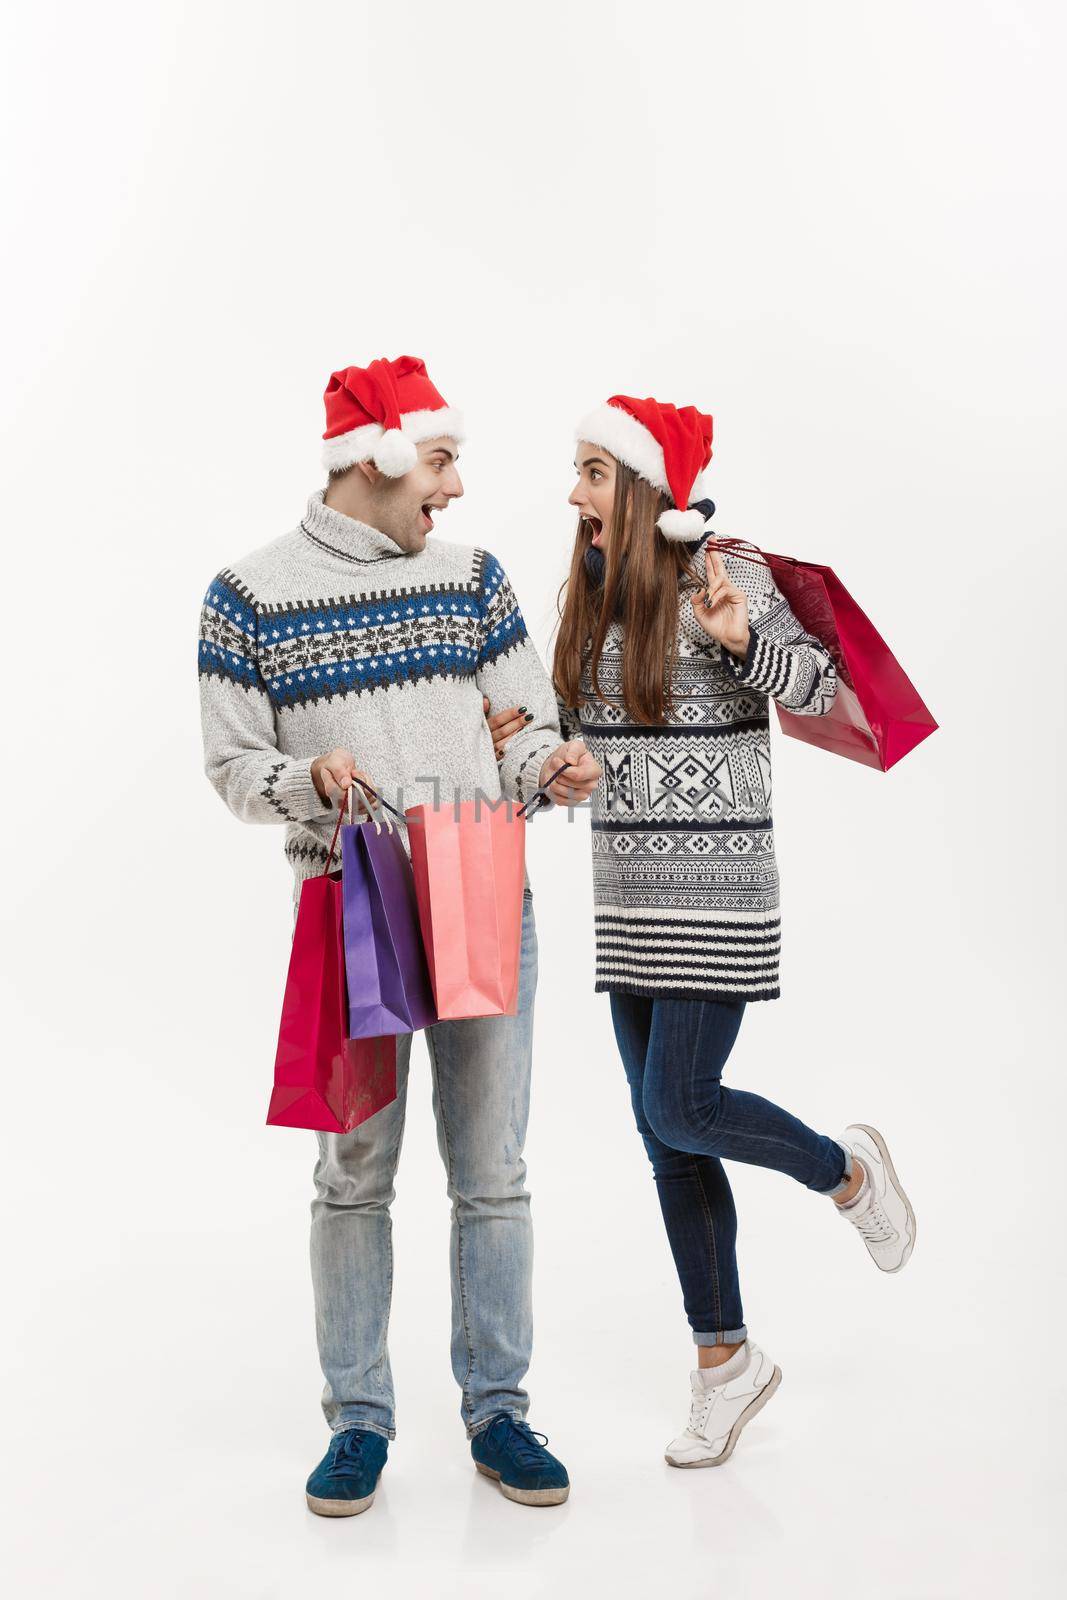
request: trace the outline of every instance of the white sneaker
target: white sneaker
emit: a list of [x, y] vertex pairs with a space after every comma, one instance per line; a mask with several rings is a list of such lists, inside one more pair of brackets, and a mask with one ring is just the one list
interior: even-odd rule
[[751, 1358], [741, 1375], [716, 1384], [705, 1383], [714, 1375], [714, 1368], [691, 1372], [692, 1401], [688, 1426], [666, 1449], [665, 1458], [670, 1465], [682, 1468], [705, 1467], [721, 1464], [731, 1455], [742, 1429], [770, 1398], [781, 1382], [781, 1370], [751, 1341], [745, 1344]]
[[853, 1204], [835, 1208], [860, 1233], [873, 1260], [883, 1272], [899, 1272], [910, 1258], [916, 1235], [916, 1220], [910, 1203], [900, 1184], [883, 1137], [871, 1126], [856, 1124], [847, 1127], [841, 1140], [866, 1169], [868, 1181]]

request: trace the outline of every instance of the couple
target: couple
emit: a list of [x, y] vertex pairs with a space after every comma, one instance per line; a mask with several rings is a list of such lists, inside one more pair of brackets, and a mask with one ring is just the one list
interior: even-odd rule
[[[911, 1255], [916, 1225], [880, 1134], [858, 1123], [831, 1139], [760, 1096], [721, 1085], [747, 1002], [778, 997], [779, 905], [770, 805], [768, 697], [803, 715], [829, 710], [838, 684], [828, 652], [800, 626], [765, 568], [719, 551], [707, 525], [714, 509], [698, 482], [711, 457], [711, 418], [693, 409], [615, 395], [578, 425], [573, 504], [579, 519], [550, 680], [535, 650], [505, 571], [490, 551], [433, 538], [434, 518], [464, 493], [457, 464], [463, 425], [415, 357], [334, 372], [325, 394], [327, 487], [312, 494], [300, 525], [218, 573], [203, 602], [199, 658], [205, 772], [224, 801], [244, 822], [281, 823], [296, 885], [326, 868], [328, 831], [354, 783], [366, 783], [397, 807], [499, 794], [525, 804], [539, 788], [568, 806], [592, 797], [597, 992], [605, 992], [698, 1353], [687, 1425], [665, 1454], [675, 1467], [717, 1466], [780, 1382], [780, 1370], [747, 1336], [736, 1267], [736, 1216], [723, 1158], [775, 1169], [832, 1201], [883, 1271], [898, 1271]], [[438, 1140], [451, 1199], [452, 1363], [474, 1464], [521, 1505], [559, 1505], [569, 1494], [568, 1472], [526, 1422], [532, 1333], [532, 1232], [522, 1153], [528, 1112], [538, 948], [529, 878], [524, 885], [518, 1013], [438, 1024], [426, 1030]], [[410, 1035], [397, 1037], [397, 1100], [349, 1135], [319, 1134], [310, 1251], [330, 1448], [307, 1482], [308, 1506], [321, 1515], [353, 1515], [370, 1506], [394, 1431], [394, 1397], [387, 1347], [392, 1271], [390, 1204], [403, 1133]]]

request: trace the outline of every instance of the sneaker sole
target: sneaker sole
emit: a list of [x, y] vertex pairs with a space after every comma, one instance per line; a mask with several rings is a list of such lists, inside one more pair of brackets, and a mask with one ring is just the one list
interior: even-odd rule
[[779, 1387], [782, 1379], [781, 1369], [775, 1365], [771, 1378], [740, 1415], [728, 1434], [726, 1444], [722, 1452], [715, 1456], [691, 1461], [675, 1461], [667, 1453], [664, 1458], [670, 1466], [684, 1470], [696, 1468], [714, 1467], [723, 1464], [731, 1455], [743, 1428], [766, 1404]]
[[306, 1501], [309, 1509], [317, 1515], [329, 1517], [343, 1517], [357, 1515], [369, 1509], [375, 1497], [374, 1491], [369, 1496], [353, 1501], [320, 1498], [306, 1493]]
[[888, 1273], [897, 1273], [908, 1263], [915, 1244], [917, 1226], [914, 1212], [909, 1199], [903, 1189], [890, 1156], [884, 1139], [878, 1131], [869, 1125], [855, 1124], [852, 1125], [868, 1135], [877, 1148], [892, 1183], [904, 1204], [910, 1229], [910, 1239], [899, 1263], [892, 1267], [884, 1267], [875, 1260], [881, 1271]]
[[506, 1483], [498, 1472], [478, 1462], [474, 1462], [476, 1470], [497, 1483], [502, 1493], [510, 1500], [521, 1504], [534, 1506], [543, 1505], [557, 1505], [566, 1501], [569, 1495], [569, 1486], [534, 1490], [522, 1490]]

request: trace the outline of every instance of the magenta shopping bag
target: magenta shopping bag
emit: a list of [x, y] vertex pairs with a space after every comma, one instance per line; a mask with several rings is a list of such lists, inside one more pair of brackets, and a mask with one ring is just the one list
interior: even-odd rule
[[337, 839], [336, 828], [325, 872], [302, 883], [280, 1022], [272, 1092], [266, 1123], [347, 1134], [396, 1098], [396, 1036], [352, 1039], [347, 1036], [347, 996], [342, 924], [342, 874], [330, 871]]
[[821, 716], [798, 715], [775, 703], [780, 724], [785, 734], [885, 772], [939, 727], [925, 703], [877, 630], [829, 567], [766, 552], [740, 539], [720, 538], [714, 542], [723, 553], [766, 565], [801, 626], [824, 645], [834, 662], [839, 684], [831, 711]]
[[352, 1039], [410, 1032], [430, 1026], [438, 1020], [421, 933], [412, 868], [400, 836], [385, 809], [376, 810], [367, 818], [342, 828], [343, 930], [348, 1002], [348, 1034]]

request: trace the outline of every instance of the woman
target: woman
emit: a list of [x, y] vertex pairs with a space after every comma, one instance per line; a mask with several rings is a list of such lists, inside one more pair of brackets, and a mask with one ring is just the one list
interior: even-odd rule
[[[565, 739], [582, 737], [603, 770], [592, 813], [597, 992], [607, 992], [640, 1135], [649, 1156], [698, 1356], [688, 1425], [668, 1447], [665, 1459], [676, 1467], [717, 1466], [729, 1456], [744, 1425], [772, 1397], [781, 1371], [749, 1338], [743, 1317], [736, 1261], [736, 1214], [723, 1159], [776, 1169], [829, 1200], [858, 1231], [881, 1270], [899, 1272], [912, 1252], [916, 1222], [879, 1132], [857, 1123], [830, 1139], [759, 1095], [724, 1087], [720, 1080], [749, 1003], [778, 998], [779, 894], [770, 803], [769, 697], [795, 713], [817, 716], [830, 710], [838, 686], [833, 661], [818, 640], [802, 629], [764, 565], [718, 550], [698, 477], [711, 459], [712, 418], [694, 410], [614, 395], [577, 429], [576, 486], [569, 500], [580, 516], [552, 667]], [[504, 712], [493, 724], [498, 749], [515, 723]], [[553, 799], [568, 800], [563, 777], [552, 786]]]

